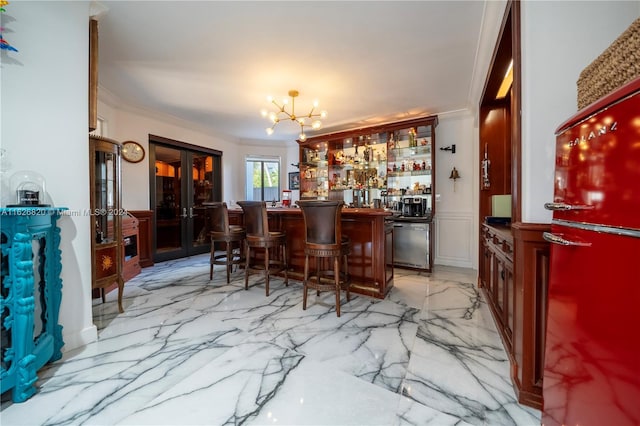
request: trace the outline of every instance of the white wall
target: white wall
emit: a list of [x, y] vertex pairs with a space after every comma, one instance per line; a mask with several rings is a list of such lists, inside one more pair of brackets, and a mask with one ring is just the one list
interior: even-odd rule
[[559, 1], [553, 2], [523, 1], [522, 6], [522, 146], [522, 222], [547, 223], [551, 222], [551, 213], [543, 209], [544, 203], [552, 200], [555, 147], [554, 131], [560, 124], [577, 112], [577, 82], [580, 72], [598, 56], [640, 16], [640, 1]]
[[[470, 110], [440, 115], [436, 133], [436, 213], [434, 225], [434, 264], [475, 268], [477, 263], [477, 202], [478, 172], [474, 161], [477, 143], [477, 128], [474, 128], [474, 118]], [[462, 177], [455, 182], [449, 177], [454, 166]], [[456, 154], [439, 149], [450, 146], [456, 144]]]
[[[89, 2], [47, 2], [12, 2], [5, 7], [3, 25], [6, 29], [4, 35], [19, 52], [2, 53], [1, 97], [2, 109], [1, 147], [6, 150], [11, 162], [7, 177], [19, 170], [31, 170], [42, 174], [46, 180], [46, 189], [54, 205], [80, 211], [89, 208], [88, 86], [88, 36]], [[87, 216], [60, 218], [63, 284], [60, 322], [63, 327], [64, 352], [96, 339], [97, 335], [92, 319], [91, 300], [91, 275], [90, 222]]]

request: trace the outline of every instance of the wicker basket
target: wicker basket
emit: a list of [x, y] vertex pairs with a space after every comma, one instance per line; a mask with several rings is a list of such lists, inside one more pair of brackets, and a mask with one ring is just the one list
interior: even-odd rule
[[640, 17], [598, 57], [582, 71], [577, 82], [577, 97], [578, 109], [582, 109], [640, 75]]

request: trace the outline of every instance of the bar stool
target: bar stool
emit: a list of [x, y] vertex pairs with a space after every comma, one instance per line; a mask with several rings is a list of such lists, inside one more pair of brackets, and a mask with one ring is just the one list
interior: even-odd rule
[[[246, 231], [245, 248], [246, 259], [245, 274], [245, 289], [248, 289], [248, 280], [249, 274], [254, 273], [264, 275], [265, 279], [266, 296], [269, 296], [269, 288], [270, 276], [284, 271], [284, 282], [288, 287], [288, 272], [286, 248], [286, 234], [282, 232], [269, 231], [266, 203], [262, 201], [239, 201], [236, 203], [242, 207], [244, 218], [244, 223]], [[261, 264], [255, 256], [257, 252], [263, 252], [264, 260]], [[271, 252], [274, 248], [276, 252], [274, 257]]]
[[[246, 237], [246, 232], [241, 226], [229, 225], [228, 209], [225, 202], [210, 202], [205, 205], [208, 218], [209, 234], [211, 242], [210, 271], [210, 281], [213, 277], [214, 265], [225, 265], [227, 282], [230, 283], [230, 274], [234, 265], [240, 265], [245, 261], [243, 245]], [[215, 249], [216, 243], [224, 243], [225, 247], [225, 252], [220, 254], [215, 254]]]
[[[350, 253], [350, 241], [348, 237], [342, 235], [341, 222], [341, 212], [344, 201], [303, 200], [297, 202], [302, 211], [305, 224], [305, 252], [303, 310], [306, 310], [307, 300], [307, 291], [309, 287], [316, 290], [318, 295], [320, 291], [334, 291], [336, 300], [336, 313], [340, 318], [340, 290], [346, 290], [347, 301], [350, 301], [350, 279], [347, 260]], [[310, 256], [315, 258], [315, 272], [310, 275], [309, 260]], [[331, 269], [323, 262], [324, 258], [332, 260]], [[340, 271], [340, 262], [344, 263]]]

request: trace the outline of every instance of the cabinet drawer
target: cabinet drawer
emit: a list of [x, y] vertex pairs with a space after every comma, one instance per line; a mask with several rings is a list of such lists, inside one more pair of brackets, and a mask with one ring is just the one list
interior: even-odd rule
[[130, 233], [137, 231], [139, 223], [139, 220], [132, 216], [128, 215], [123, 217], [122, 222], [122, 226], [123, 234]]

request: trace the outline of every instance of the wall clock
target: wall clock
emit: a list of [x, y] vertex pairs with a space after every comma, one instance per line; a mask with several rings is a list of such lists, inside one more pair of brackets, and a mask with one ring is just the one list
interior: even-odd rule
[[143, 147], [139, 143], [132, 141], [125, 141], [122, 145], [122, 155], [123, 159], [127, 161], [132, 163], [136, 163], [140, 162], [144, 159], [145, 155], [145, 151]]

